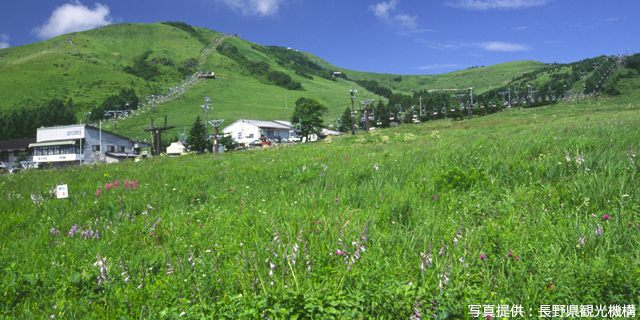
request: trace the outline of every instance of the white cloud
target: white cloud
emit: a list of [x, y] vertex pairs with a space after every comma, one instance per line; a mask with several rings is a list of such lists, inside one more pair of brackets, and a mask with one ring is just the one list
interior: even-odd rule
[[477, 10], [482, 11], [495, 9], [504, 10], [524, 8], [529, 7], [540, 6], [544, 5], [551, 0], [452, 0], [446, 3], [448, 6], [465, 9], [472, 10]]
[[429, 29], [413, 29], [411, 30], [404, 30], [400, 31], [397, 33], [398, 35], [407, 36], [414, 34], [429, 32], [436, 32], [435, 30]]
[[4, 34], [0, 34], [0, 49], [2, 49], [10, 47], [9, 42], [9, 36], [3, 33]]
[[521, 44], [514, 44], [503, 42], [480, 42], [482, 43], [464, 42], [451, 41], [443, 42], [434, 42], [422, 39], [416, 39], [416, 43], [417, 42], [426, 46], [429, 48], [441, 50], [455, 50], [463, 48], [480, 48], [489, 51], [505, 52], [526, 51], [530, 50], [529, 46]]
[[412, 17], [406, 14], [400, 14], [394, 17], [394, 19], [400, 22], [400, 23], [403, 28], [412, 29], [416, 29], [417, 25], [416, 23], [417, 17], [416, 15]]
[[526, 51], [530, 49], [528, 46], [520, 44], [514, 44], [502, 42], [486, 42], [478, 44], [479, 47], [488, 51], [510, 52], [521, 51]]
[[383, 2], [373, 5], [370, 6], [368, 10], [373, 11], [376, 16], [383, 20], [389, 21], [389, 12], [396, 9], [395, 8], [397, 3], [397, 0], [391, 0], [388, 2]]
[[246, 16], [252, 15], [265, 16], [272, 16], [277, 14], [280, 6], [285, 0], [219, 0], [228, 6], [233, 10], [242, 14]]
[[514, 29], [519, 31], [524, 30], [528, 28], [527, 26], [522, 26], [520, 27], [514, 28]]
[[46, 39], [67, 33], [87, 30], [106, 25], [112, 23], [112, 19], [109, 15], [110, 10], [107, 6], [96, 2], [94, 9], [90, 9], [76, 0], [56, 8], [52, 13], [50, 17], [44, 25], [34, 28], [33, 31], [38, 37]]
[[443, 43], [430, 41], [418, 38], [415, 41], [428, 47], [428, 48], [442, 50], [449, 49], [457, 49], [460, 47], [459, 46], [451, 42]]
[[394, 11], [398, 2], [397, 0], [391, 0], [388, 2], [382, 2], [372, 5], [368, 9], [368, 11], [373, 11], [375, 16], [382, 20], [390, 23], [395, 22], [399, 23], [402, 28], [411, 29], [415, 29], [418, 27], [416, 22], [418, 18], [417, 16], [411, 16], [407, 14], [401, 13], [391, 17], [391, 11]]
[[425, 66], [419, 67], [416, 68], [418, 69], [425, 70], [436, 69], [453, 68], [457, 68], [461, 67], [460, 65], [456, 64], [434, 64]]

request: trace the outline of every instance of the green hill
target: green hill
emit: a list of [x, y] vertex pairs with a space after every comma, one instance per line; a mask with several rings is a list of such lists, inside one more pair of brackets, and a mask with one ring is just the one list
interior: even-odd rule
[[[72, 98], [76, 103], [80, 103], [82, 109], [89, 109], [109, 95], [115, 94], [123, 88], [133, 88], [141, 94], [151, 94], [158, 87], [177, 83], [178, 78], [193, 74], [196, 70], [200, 53], [205, 47], [203, 40], [209, 43], [222, 35], [214, 31], [196, 28], [199, 38], [181, 29], [160, 23], [150, 24], [134, 24], [125, 23], [110, 25], [92, 30], [59, 36], [42, 42], [0, 50], [0, 87], [4, 88], [0, 102], [0, 112], [22, 107], [30, 108], [54, 98], [65, 99]], [[123, 69], [134, 64], [134, 59], [147, 51], [152, 51], [147, 60], [154, 60], [154, 65], [158, 67], [158, 75], [151, 81], [125, 73]]]
[[[42, 42], [0, 50], [0, 86], [4, 88], [0, 101], [0, 113], [6, 114], [22, 108], [33, 109], [55, 99], [74, 100], [73, 112], [81, 119], [85, 113], [125, 89], [134, 89], [137, 96], [168, 93], [167, 88], [177, 88], [184, 79], [193, 75], [198, 69], [215, 72], [217, 79], [205, 80], [187, 88], [185, 96], [172, 95], [171, 102], [157, 105], [153, 116], [156, 122], [167, 116], [169, 125], [189, 126], [201, 112], [205, 97], [211, 97], [213, 109], [208, 114], [208, 119], [225, 119], [228, 124], [240, 118], [290, 120], [294, 102], [301, 97], [315, 98], [328, 107], [326, 120], [338, 118], [351, 103], [348, 90], [353, 86], [360, 87], [356, 102], [371, 97], [378, 102], [383, 94], [390, 105], [402, 104], [404, 109], [420, 104], [440, 106], [455, 103], [451, 96], [460, 89], [474, 86], [474, 95], [496, 102], [502, 99], [498, 92], [508, 86], [517, 86], [522, 93], [529, 84], [540, 90], [539, 96], [550, 95], [546, 90], [555, 90], [558, 96], [568, 88], [580, 90], [580, 71], [586, 71], [588, 77], [593, 75], [592, 62], [604, 63], [604, 56], [567, 65], [549, 65], [534, 61], [519, 61], [468, 69], [440, 75], [398, 75], [361, 72], [337, 67], [310, 53], [299, 52], [282, 47], [264, 46], [210, 30], [188, 26], [183, 23], [165, 23], [150, 24], [117, 24], [87, 31], [64, 35]], [[151, 109], [147, 105], [132, 118], [120, 124], [117, 132], [126, 136], [143, 138], [143, 130], [149, 127]], [[332, 77], [333, 71], [341, 71], [345, 77], [358, 83]], [[164, 137], [177, 137], [178, 128], [168, 132]], [[105, 124], [102, 129], [113, 131], [113, 124]], [[100, 112], [93, 113], [95, 123]], [[440, 95], [428, 95], [434, 91]]]

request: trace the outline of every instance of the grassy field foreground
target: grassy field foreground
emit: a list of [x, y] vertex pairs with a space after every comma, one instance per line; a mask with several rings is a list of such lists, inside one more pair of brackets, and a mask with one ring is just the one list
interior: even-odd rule
[[[640, 291], [640, 241], [638, 131], [640, 104], [623, 99], [505, 112], [464, 122], [437, 121], [301, 145], [225, 154], [172, 158], [158, 157], [140, 162], [32, 172], [0, 177], [0, 318], [202, 319], [207, 318], [297, 319], [306, 318], [403, 318], [448, 319], [474, 317], [468, 306], [477, 305], [494, 317], [511, 317], [514, 306], [524, 317], [537, 317], [546, 305], [567, 306], [586, 306], [577, 317], [606, 312], [609, 317], [634, 317]], [[58, 200], [50, 191], [59, 184], [68, 184], [70, 198]]]

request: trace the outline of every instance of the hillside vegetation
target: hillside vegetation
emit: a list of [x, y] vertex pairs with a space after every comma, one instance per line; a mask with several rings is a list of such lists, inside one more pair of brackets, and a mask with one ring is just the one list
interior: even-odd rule
[[[38, 43], [0, 50], [0, 85], [4, 88], [0, 102], [0, 113], [7, 115], [44, 106], [55, 99], [64, 101], [73, 100], [73, 109], [78, 119], [84, 119], [84, 113], [105, 102], [117, 104], [108, 99], [124, 90], [133, 89], [140, 103], [145, 101], [144, 96], [168, 94], [168, 88], [176, 88], [199, 68], [204, 71], [214, 71], [220, 78], [197, 85], [186, 95], [185, 102], [176, 102], [174, 98], [170, 107], [166, 104], [156, 108], [159, 118], [167, 114], [170, 124], [179, 126], [190, 125], [200, 111], [205, 95], [214, 99], [214, 117], [227, 119], [228, 123], [242, 117], [264, 120], [280, 119], [289, 120], [292, 111], [287, 105], [303, 96], [313, 97], [327, 106], [329, 111], [325, 119], [336, 119], [350, 103], [349, 92], [352, 84], [341, 79], [337, 81], [332, 76], [333, 71], [343, 71], [343, 76], [359, 80], [379, 80], [381, 86], [387, 86], [395, 92], [411, 95], [410, 90], [423, 86], [430, 90], [430, 85], [418, 81], [424, 76], [379, 75], [338, 68], [311, 54], [274, 46], [264, 46], [179, 22], [164, 22], [152, 24], [115, 24], [92, 30], [64, 35]], [[518, 62], [467, 70], [439, 76], [438, 87], [476, 85], [468, 77], [486, 80], [487, 85], [496, 85], [498, 78], [505, 81], [525, 72], [544, 67], [540, 62]], [[140, 134], [140, 130], [147, 127], [151, 121], [146, 115], [143, 121], [130, 120], [120, 133], [133, 137]], [[358, 95], [358, 100], [372, 97], [378, 100], [383, 92], [370, 95], [365, 87]], [[166, 137], [178, 137], [176, 129]], [[100, 115], [92, 114], [93, 122], [97, 122]], [[403, 78], [401, 82], [390, 81], [391, 78]]]
[[[441, 120], [331, 139], [316, 143], [217, 155], [151, 158], [140, 162], [29, 172], [0, 177], [0, 233], [4, 239], [0, 251], [0, 318], [176, 318], [407, 318], [418, 315], [439, 320], [481, 317], [517, 317], [517, 311], [539, 315], [543, 305], [592, 306], [592, 311], [578, 309], [578, 317], [595, 317], [597, 307], [616, 318], [635, 317], [640, 289], [640, 217], [637, 155], [639, 151], [638, 79], [621, 78], [619, 97], [502, 112], [466, 121]], [[69, 186], [69, 198], [56, 200], [54, 187], [63, 183]]]

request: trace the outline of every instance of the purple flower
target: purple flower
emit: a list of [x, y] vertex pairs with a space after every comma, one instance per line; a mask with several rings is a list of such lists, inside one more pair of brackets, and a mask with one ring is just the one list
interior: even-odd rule
[[519, 259], [519, 257], [515, 257], [515, 260], [518, 261]]
[[480, 257], [482, 260], [486, 259], [486, 256], [483, 254], [481, 254]]
[[609, 215], [605, 214], [603, 217], [603, 219], [607, 220], [611, 218]]
[[336, 203], [340, 201], [339, 200], [337, 197], [335, 200]]

